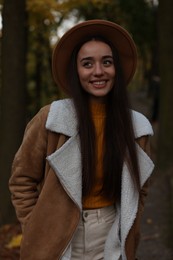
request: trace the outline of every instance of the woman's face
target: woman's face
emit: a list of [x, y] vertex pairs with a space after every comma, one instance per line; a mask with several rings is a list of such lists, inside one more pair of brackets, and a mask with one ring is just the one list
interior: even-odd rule
[[77, 56], [77, 69], [79, 77], [80, 82], [83, 89], [90, 94], [92, 98], [99, 98], [104, 99], [113, 87], [116, 73], [113, 57], [112, 51], [109, 45], [101, 41], [92, 40], [85, 43], [80, 49]]

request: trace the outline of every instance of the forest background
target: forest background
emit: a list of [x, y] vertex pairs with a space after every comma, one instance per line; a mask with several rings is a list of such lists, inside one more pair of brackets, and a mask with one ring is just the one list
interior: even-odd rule
[[[173, 96], [173, 75], [172, 71], [173, 65], [173, 1], [171, 0], [97, 0], [33, 0], [0, 0], [0, 11], [2, 19], [2, 26], [0, 30], [0, 149], [0, 226], [14, 222], [16, 219], [14, 210], [11, 204], [10, 195], [8, 188], [8, 182], [11, 172], [11, 167], [14, 156], [21, 142], [26, 124], [35, 114], [41, 107], [56, 99], [64, 97], [53, 81], [51, 71], [51, 57], [54, 44], [63, 33], [74, 24], [84, 20], [93, 19], [106, 19], [117, 23], [121, 25], [129, 31], [137, 44], [139, 61], [138, 68], [133, 81], [128, 88], [130, 96], [138, 92], [144, 92], [149, 101], [152, 110], [155, 101], [158, 110], [156, 116], [151, 113], [149, 118], [153, 124], [157, 121], [157, 135], [155, 155], [156, 170], [162, 174], [167, 175], [170, 188], [173, 194], [173, 118], [172, 114]], [[173, 220], [173, 202], [170, 198], [170, 214]]]

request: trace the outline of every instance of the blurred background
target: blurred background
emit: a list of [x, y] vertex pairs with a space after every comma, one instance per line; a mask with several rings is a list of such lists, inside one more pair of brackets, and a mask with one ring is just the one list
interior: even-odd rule
[[128, 89], [130, 99], [132, 104], [132, 108], [146, 115], [152, 124], [155, 134], [151, 139], [152, 156], [156, 166], [152, 179], [143, 219], [141, 242], [138, 254], [140, 260], [160, 259], [173, 260], [173, 0], [167, 0], [37, 0], [0, 0], [0, 259], [19, 259], [19, 251], [21, 235], [20, 227], [16, 219], [14, 210], [10, 200], [10, 194], [8, 188], [8, 182], [11, 172], [11, 166], [14, 156], [21, 142], [26, 124], [38, 111], [41, 107], [53, 101], [64, 97], [53, 81], [51, 71], [51, 60], [52, 50], [57, 40], [62, 36], [64, 32], [78, 22], [90, 19], [105, 19], [118, 23], [129, 31], [137, 45], [138, 53], [138, 68], [134, 78]]

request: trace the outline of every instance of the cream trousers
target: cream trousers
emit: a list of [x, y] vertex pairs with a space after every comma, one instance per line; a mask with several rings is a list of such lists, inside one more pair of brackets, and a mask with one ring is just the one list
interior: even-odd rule
[[72, 241], [72, 260], [99, 260], [104, 259], [104, 247], [107, 235], [114, 221], [115, 215], [115, 207], [113, 206], [109, 206], [107, 207], [98, 209], [90, 210], [83, 210], [82, 216], [77, 230]]

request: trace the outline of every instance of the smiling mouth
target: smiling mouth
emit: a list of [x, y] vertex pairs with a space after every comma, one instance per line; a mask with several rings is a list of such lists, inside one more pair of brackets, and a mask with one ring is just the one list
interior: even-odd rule
[[106, 85], [107, 81], [105, 80], [101, 80], [103, 81], [91, 81], [92, 84], [97, 87], [104, 87]]

